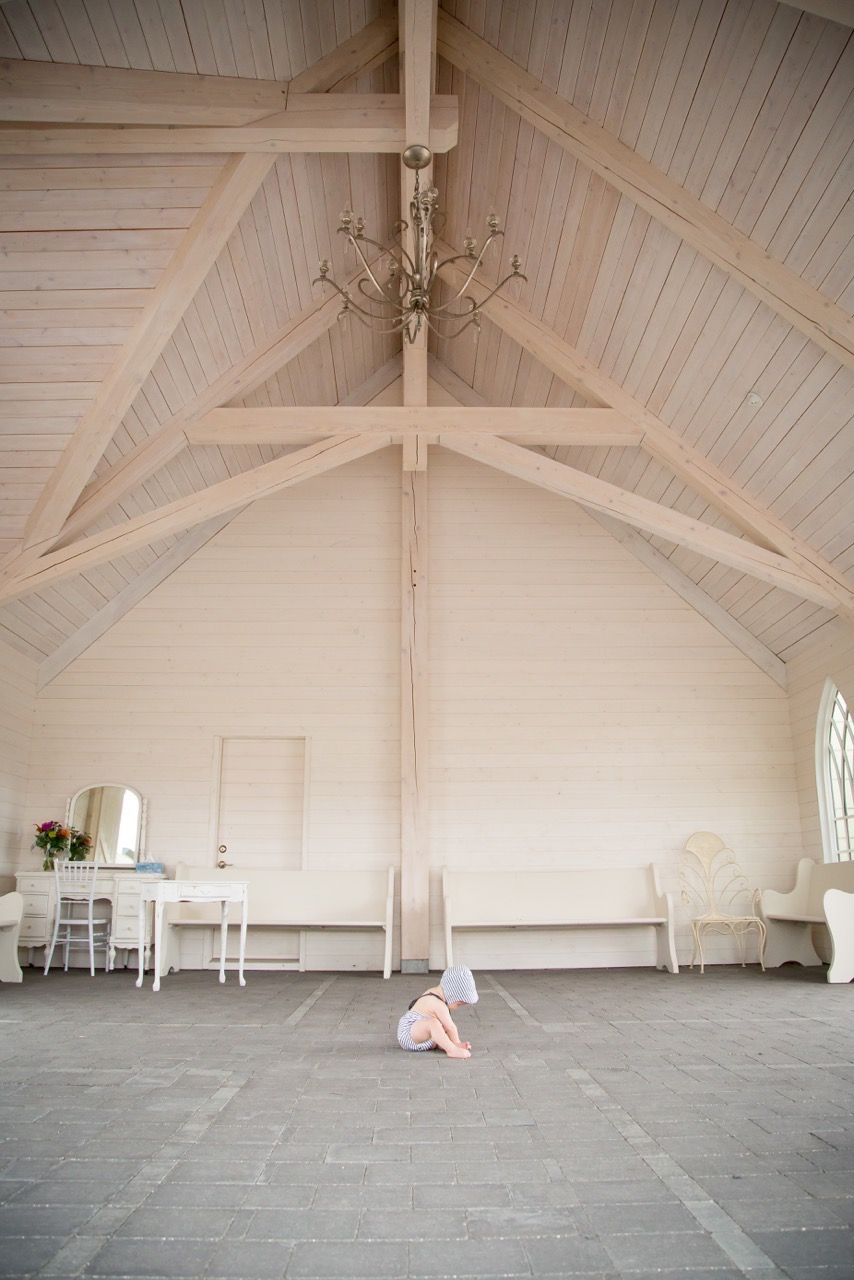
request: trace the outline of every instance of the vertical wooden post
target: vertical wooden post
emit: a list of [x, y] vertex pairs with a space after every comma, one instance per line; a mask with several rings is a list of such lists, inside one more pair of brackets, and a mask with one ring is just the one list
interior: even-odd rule
[[[401, 972], [426, 973], [429, 967], [429, 806], [428, 802], [429, 706], [427, 555], [428, 516], [427, 443], [419, 433], [404, 439], [402, 486], [401, 807]], [[406, 107], [406, 145], [429, 143], [430, 97], [433, 85], [437, 0], [401, 0], [399, 22]], [[427, 405], [427, 332], [425, 327], [413, 343], [403, 340], [403, 405]], [[401, 193], [402, 219], [410, 221], [409, 206], [414, 184], [414, 173], [402, 165]], [[432, 166], [420, 172], [422, 185], [430, 185]]]
[[426, 973], [429, 967], [429, 816], [428, 793], [429, 716], [427, 511], [428, 479], [426, 471], [404, 471], [402, 489], [402, 548], [401, 747], [401, 972]]

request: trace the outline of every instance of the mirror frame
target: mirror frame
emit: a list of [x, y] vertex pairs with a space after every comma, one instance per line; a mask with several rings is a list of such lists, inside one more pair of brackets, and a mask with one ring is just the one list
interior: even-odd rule
[[137, 847], [133, 862], [127, 863], [115, 861], [101, 865], [119, 868], [124, 867], [135, 867], [138, 862], [144, 860], [147, 812], [147, 801], [137, 789], [126, 784], [110, 782], [89, 784], [78, 789], [67, 802], [66, 819], [66, 826], [72, 825], [72, 816], [76, 804], [80, 797], [88, 792], [109, 787], [134, 794], [139, 802], [139, 813]]

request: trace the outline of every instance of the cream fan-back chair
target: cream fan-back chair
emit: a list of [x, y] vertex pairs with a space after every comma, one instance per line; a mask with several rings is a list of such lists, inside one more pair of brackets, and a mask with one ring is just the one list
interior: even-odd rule
[[741, 965], [745, 967], [745, 939], [752, 930], [756, 931], [759, 949], [759, 961], [763, 971], [766, 936], [765, 924], [758, 914], [760, 891], [751, 889], [740, 865], [720, 837], [712, 832], [697, 832], [687, 840], [680, 866], [681, 897], [684, 904], [693, 912], [691, 923], [693, 938], [691, 968], [699, 957], [700, 973], [704, 972], [703, 939], [706, 933], [732, 934], [738, 942]]
[[109, 942], [112, 918], [112, 898], [108, 890], [98, 891], [97, 880], [99, 865], [96, 861], [77, 861], [55, 860], [54, 865], [56, 892], [56, 913], [52, 939], [46, 955], [44, 974], [48, 974], [56, 945], [65, 947], [64, 970], [68, 970], [70, 949], [88, 948], [90, 973], [93, 977], [95, 972], [94, 955], [95, 949], [103, 948], [105, 953], [105, 970], [109, 968]]

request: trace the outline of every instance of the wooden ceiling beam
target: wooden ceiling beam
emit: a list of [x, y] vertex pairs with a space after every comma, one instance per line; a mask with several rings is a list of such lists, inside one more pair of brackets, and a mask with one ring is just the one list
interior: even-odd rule
[[778, 3], [782, 3], [792, 8], [824, 18], [849, 28], [854, 28], [854, 6], [850, 0], [777, 0]]
[[451, 434], [438, 441], [442, 446], [557, 494], [571, 498], [585, 506], [692, 550], [715, 561], [726, 564], [760, 580], [830, 609], [837, 607], [835, 597], [796, 567], [785, 557], [570, 467], [507, 441], [481, 435], [467, 438]]
[[[186, 533], [90, 618], [41, 664], [38, 671], [37, 687], [39, 691], [47, 685], [130, 610], [185, 563], [211, 539], [241, 514], [245, 508], [238, 506], [197, 525]], [[367, 404], [375, 394], [400, 374], [400, 356], [394, 356], [347, 397], [348, 404]]]
[[392, 15], [378, 19], [287, 83], [233, 77], [159, 72], [10, 59], [0, 63], [0, 121], [68, 123], [78, 125], [108, 124], [232, 127], [253, 124], [286, 107], [288, 94], [319, 93], [342, 87], [398, 52], [397, 19]]
[[[65, 526], [65, 520], [88, 480], [105, 447], [213, 261], [274, 162], [270, 156], [230, 160], [221, 177], [198, 212], [177, 255], [158, 286], [108, 376], [81, 422], [30, 518], [23, 545], [6, 562], [21, 571], [27, 563], [55, 544], [59, 535], [73, 536]], [[301, 92], [325, 93], [383, 57], [396, 41], [396, 29], [386, 21], [369, 27], [298, 75], [290, 84]], [[176, 438], [183, 448], [183, 435], [169, 439], [168, 424], [166, 432], [159, 432], [142, 464], [147, 475], [174, 454], [170, 451]], [[122, 479], [111, 489], [99, 479], [96, 487], [110, 493], [111, 506], [122, 484], [132, 487], [142, 477], [132, 462]], [[96, 517], [92, 505], [82, 518], [90, 524]], [[81, 532], [80, 519], [77, 515], [72, 527]], [[290, 357], [283, 352], [278, 367]], [[158, 461], [165, 444], [167, 456]], [[141, 461], [134, 451], [137, 468]], [[99, 516], [110, 506], [99, 508]], [[238, 375], [247, 371], [240, 365]]]
[[[542, 322], [511, 299], [498, 295], [489, 303], [488, 318], [557, 376], [585, 394], [613, 407], [644, 431], [643, 447], [753, 539], [780, 552], [811, 577], [821, 589], [835, 599], [835, 608], [845, 617], [854, 621], [854, 586], [818, 552], [753, 499], [746, 492], [589, 360]], [[443, 267], [441, 273], [449, 282], [459, 284], [463, 277], [456, 268]], [[489, 290], [473, 281], [469, 292], [482, 299]], [[441, 258], [455, 252], [446, 243], [436, 243]]]
[[846, 312], [640, 156], [448, 14], [442, 13], [439, 18], [437, 49], [440, 54], [500, 100], [709, 259], [798, 330], [849, 368], [854, 368], [854, 321]]
[[[328, 98], [318, 94], [289, 95], [287, 108], [255, 124], [223, 127], [151, 127], [94, 125], [86, 128], [0, 125], [0, 155], [136, 154], [323, 153], [398, 153], [406, 146], [405, 106], [401, 95], [336, 94]], [[457, 144], [458, 118], [456, 99], [444, 95], [433, 100], [428, 135], [423, 139], [435, 153], [444, 153]]]
[[44, 555], [18, 572], [13, 565], [0, 576], [0, 604], [82, 571], [88, 567], [109, 561], [164, 538], [194, 527], [198, 524], [334, 469], [389, 445], [391, 439], [376, 434], [325, 440], [214, 485], [136, 518]]
[[109, 511], [127, 494], [176, 456], [188, 443], [186, 429], [198, 418], [230, 401], [248, 395], [300, 354], [335, 324], [340, 308], [340, 299], [337, 295], [317, 301], [287, 322], [273, 339], [259, 346], [222, 374], [170, 419], [126, 454], [112, 467], [87, 485], [55, 541], [54, 546], [65, 545], [82, 535], [88, 528]]
[[70, 442], [33, 509], [25, 531], [24, 549], [42, 549], [55, 539], [113, 434], [192, 299], [274, 162], [274, 156], [237, 156], [229, 160], [198, 212], [173, 259], [165, 271], [86, 413], [81, 419]]
[[[587, 506], [587, 514], [618, 541], [637, 559], [698, 613], [743, 654], [785, 690], [787, 686], [786, 665], [741, 623], [734, 618], [705, 591], [634, 528]], [[476, 408], [488, 408], [484, 398], [438, 360], [432, 358], [430, 362], [430, 377], [457, 399], [460, 404]]]
[[629, 525], [588, 507], [588, 515], [614, 537], [619, 543], [707, 621], [745, 656], [785, 691], [788, 687], [786, 664], [750, 631], [636, 530]]
[[298, 407], [216, 408], [202, 415], [185, 429], [188, 443], [209, 445], [292, 444], [334, 434], [360, 432], [392, 434], [398, 440], [422, 431], [431, 436], [453, 434], [492, 434], [533, 443], [611, 447], [640, 446], [644, 433], [615, 410], [580, 408], [480, 408], [412, 405], [401, 407], [380, 406], [356, 407]]

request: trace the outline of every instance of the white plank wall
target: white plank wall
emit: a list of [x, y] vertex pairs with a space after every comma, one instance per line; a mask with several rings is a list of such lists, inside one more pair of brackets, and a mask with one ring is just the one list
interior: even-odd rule
[[[13, 876], [17, 866], [22, 838], [29, 844], [33, 830], [25, 811], [25, 802], [35, 706], [37, 669], [35, 663], [0, 641], [0, 894], [14, 888]], [[64, 810], [51, 816], [65, 818]], [[46, 815], [37, 820], [46, 820]]]
[[[693, 830], [713, 829], [727, 839], [756, 884], [778, 882], [802, 853], [787, 696], [575, 505], [434, 447], [430, 452], [431, 555], [432, 965], [443, 966], [438, 876], [444, 862], [456, 867], [663, 864], [666, 887], [675, 889], [678, 853]], [[25, 821], [64, 812], [66, 796], [86, 782], [109, 780], [133, 784], [149, 799], [148, 855], [169, 863], [214, 861], [209, 842], [214, 741], [218, 735], [307, 736], [312, 743], [307, 830], [308, 867], [383, 867], [399, 857], [399, 611], [400, 451], [390, 448], [249, 508], [39, 693]], [[475, 966], [648, 964], [652, 939], [621, 933], [492, 935], [460, 940], [460, 959]], [[311, 935], [306, 952], [311, 967], [375, 967], [374, 939]], [[36, 861], [21, 842], [21, 865]], [[722, 941], [716, 959], [735, 959]]]
[[[801, 854], [786, 695], [577, 507], [515, 481], [440, 453], [431, 457], [433, 766], [431, 831], [433, 864], [484, 870], [495, 868], [663, 864], [665, 888], [676, 889], [676, 861], [688, 835], [699, 829], [717, 830], [737, 852], [754, 883], [763, 884], [782, 859], [789, 866]], [[651, 930], [646, 932], [461, 934], [458, 959], [477, 968], [652, 963]], [[432, 959], [437, 967], [442, 959], [438, 899], [433, 908]], [[735, 958], [723, 939], [715, 955]], [[690, 952], [682, 920], [680, 953]]]

